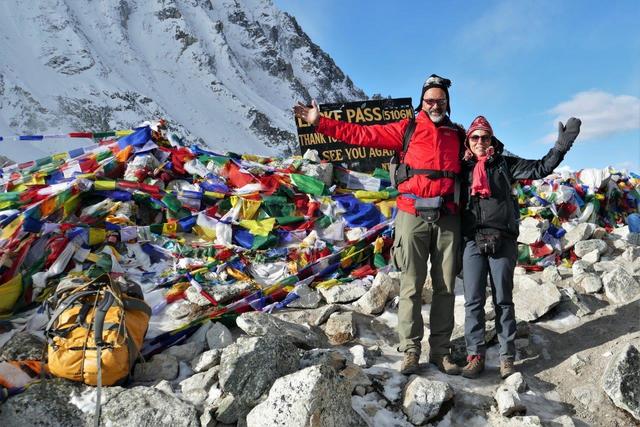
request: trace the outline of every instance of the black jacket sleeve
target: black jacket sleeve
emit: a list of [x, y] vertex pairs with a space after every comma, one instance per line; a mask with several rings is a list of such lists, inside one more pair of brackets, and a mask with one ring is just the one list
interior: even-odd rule
[[530, 160], [508, 156], [504, 156], [506, 162], [513, 180], [522, 179], [538, 179], [543, 178], [551, 174], [556, 167], [562, 162], [566, 153], [560, 151], [552, 147], [547, 154], [541, 160]]

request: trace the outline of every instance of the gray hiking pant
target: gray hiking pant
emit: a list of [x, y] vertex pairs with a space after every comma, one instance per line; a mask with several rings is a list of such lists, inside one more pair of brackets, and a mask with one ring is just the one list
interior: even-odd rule
[[490, 274], [492, 297], [496, 315], [496, 330], [500, 346], [500, 360], [513, 359], [515, 356], [515, 349], [516, 323], [514, 306], [512, 296], [514, 271], [517, 259], [517, 243], [515, 239], [503, 238], [498, 252], [493, 255], [485, 255], [480, 253], [474, 240], [466, 241], [463, 256], [463, 274], [465, 305], [465, 338], [468, 355], [484, 355], [486, 350], [485, 335], [485, 313], [484, 308], [486, 297], [487, 275]]
[[450, 353], [450, 340], [454, 324], [454, 289], [458, 263], [457, 256], [461, 238], [460, 231], [460, 217], [456, 215], [442, 215], [436, 223], [427, 223], [420, 217], [399, 210], [395, 220], [395, 236], [393, 252], [394, 265], [401, 271], [401, 282], [398, 315], [399, 350], [421, 352], [421, 341], [424, 336], [424, 327], [422, 315], [422, 292], [428, 273], [428, 260], [431, 259], [431, 273], [433, 296], [430, 311], [430, 356], [441, 356]]

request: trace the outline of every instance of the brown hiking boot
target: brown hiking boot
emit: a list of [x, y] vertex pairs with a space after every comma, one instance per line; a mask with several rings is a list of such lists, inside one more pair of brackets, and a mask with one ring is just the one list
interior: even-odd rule
[[467, 358], [467, 363], [462, 369], [462, 376], [466, 378], [474, 379], [478, 377], [484, 370], [485, 366], [485, 358], [481, 355], [469, 355]]
[[452, 360], [450, 355], [436, 355], [434, 356], [430, 356], [430, 363], [436, 365], [439, 370], [444, 373], [450, 375], [459, 375], [461, 372], [461, 368]]
[[514, 361], [511, 359], [504, 359], [506, 360], [501, 360], [500, 365], [500, 375], [503, 380], [516, 372], [514, 365]]
[[404, 352], [404, 355], [401, 367], [400, 373], [404, 375], [408, 375], [416, 373], [419, 369], [419, 359], [420, 355], [416, 352], [412, 351]]

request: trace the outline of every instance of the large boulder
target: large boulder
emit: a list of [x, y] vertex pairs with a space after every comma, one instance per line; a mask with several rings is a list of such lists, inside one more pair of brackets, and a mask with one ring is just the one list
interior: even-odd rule
[[101, 422], [105, 425], [140, 426], [157, 426], [161, 425], [182, 426], [189, 426], [198, 425], [199, 420], [196, 408], [182, 401], [171, 394], [166, 393], [153, 387], [145, 387], [139, 386], [129, 389], [125, 389], [107, 402], [102, 408]]
[[283, 377], [276, 380], [269, 392], [268, 398], [251, 410], [247, 417], [247, 425], [252, 427], [291, 426], [361, 426], [365, 424], [361, 417], [354, 411], [351, 405], [351, 386], [348, 381], [340, 377], [334, 369], [325, 365], [313, 366]]
[[0, 350], [0, 362], [5, 361], [32, 360], [40, 360], [44, 353], [46, 343], [36, 336], [26, 331], [19, 332], [16, 332], [4, 345]]
[[330, 316], [326, 324], [325, 333], [329, 339], [329, 342], [334, 345], [342, 345], [354, 339], [356, 334], [356, 328], [352, 312], [345, 312], [343, 313], [335, 313]]
[[519, 231], [517, 242], [529, 245], [534, 243], [540, 239], [545, 231], [549, 226], [548, 220], [544, 220], [540, 221], [532, 217], [527, 217], [520, 222]]
[[178, 376], [179, 368], [179, 362], [175, 357], [169, 354], [161, 353], [154, 356], [148, 361], [142, 363], [138, 363], [135, 367], [134, 374], [134, 380], [142, 382], [152, 382], [160, 380], [173, 380]]
[[411, 423], [415, 425], [421, 425], [439, 416], [443, 416], [449, 410], [449, 402], [454, 396], [454, 390], [446, 383], [417, 376], [413, 376], [406, 385], [403, 391], [402, 404], [402, 410], [408, 418]]
[[251, 336], [278, 335], [286, 338], [299, 348], [310, 349], [326, 346], [326, 338], [319, 329], [315, 330], [308, 327], [302, 324], [298, 324], [285, 321], [267, 313], [259, 312], [247, 312], [239, 316], [236, 321], [238, 327]]
[[341, 303], [348, 303], [356, 300], [363, 296], [368, 290], [364, 284], [355, 281], [347, 284], [335, 285], [329, 288], [319, 288], [319, 291], [326, 302], [330, 304]]
[[226, 348], [222, 353], [219, 374], [219, 381], [224, 394], [216, 416], [217, 420], [224, 423], [235, 423], [238, 419], [243, 417], [259, 402], [261, 398], [271, 387], [276, 379], [288, 374], [297, 370], [299, 365], [299, 356], [296, 347], [286, 338], [276, 335], [267, 335], [258, 337], [240, 338], [233, 344]]
[[636, 420], [640, 421], [640, 341], [626, 344], [611, 360], [603, 376], [602, 383], [605, 392], [613, 402], [617, 406], [630, 413]]
[[561, 301], [561, 294], [555, 285], [551, 283], [538, 284], [532, 280], [522, 280], [514, 286], [513, 300], [515, 307], [516, 317], [526, 321], [532, 321], [537, 319], [544, 315]]
[[79, 425], [84, 424], [85, 414], [76, 406], [70, 402], [71, 394], [78, 395], [88, 387], [84, 385], [62, 379], [52, 379], [33, 384], [22, 393], [12, 397], [0, 405], [0, 425], [4, 427], [22, 427], [27, 424], [45, 427]]
[[378, 273], [375, 278], [371, 288], [359, 299], [353, 304], [354, 309], [359, 312], [368, 315], [381, 313], [383, 311], [388, 298], [393, 288], [393, 279], [388, 274], [382, 273]]
[[563, 228], [568, 229], [565, 235], [561, 239], [562, 246], [564, 250], [571, 248], [578, 242], [589, 239], [592, 235], [596, 228], [595, 224], [589, 223], [581, 223], [571, 229], [567, 223], [563, 224]]
[[581, 258], [593, 251], [597, 251], [601, 255], [605, 253], [608, 249], [608, 245], [603, 240], [597, 239], [590, 239], [576, 242], [574, 246], [574, 252], [577, 256]]
[[206, 333], [206, 340], [208, 348], [212, 350], [215, 349], [224, 349], [233, 342], [233, 337], [230, 331], [226, 326], [219, 322], [215, 322], [210, 325]]
[[619, 304], [626, 303], [640, 296], [640, 285], [634, 277], [622, 267], [619, 267], [603, 275], [602, 280], [604, 284], [605, 292], [606, 296], [612, 301]]

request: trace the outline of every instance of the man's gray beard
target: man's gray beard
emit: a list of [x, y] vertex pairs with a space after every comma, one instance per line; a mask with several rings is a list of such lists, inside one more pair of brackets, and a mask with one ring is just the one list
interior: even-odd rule
[[432, 122], [436, 124], [442, 122], [440, 121], [444, 120], [445, 116], [444, 112], [440, 114], [436, 115], [432, 113], [429, 111], [427, 111], [427, 113]]

